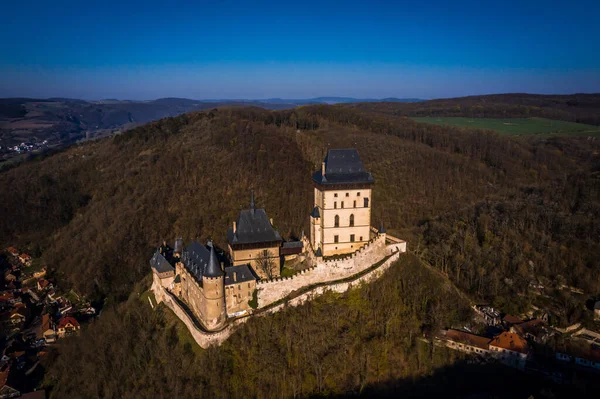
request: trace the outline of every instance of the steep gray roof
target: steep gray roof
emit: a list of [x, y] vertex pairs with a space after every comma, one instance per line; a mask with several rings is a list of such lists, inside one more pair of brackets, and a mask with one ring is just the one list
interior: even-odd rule
[[375, 183], [371, 173], [366, 171], [360, 158], [357, 149], [329, 149], [325, 161], [325, 174], [323, 177], [321, 169], [313, 174], [313, 179], [316, 183], [325, 185], [330, 184], [347, 184], [370, 183]]
[[222, 276], [223, 272], [221, 269], [215, 253], [214, 254], [214, 249], [210, 244], [208, 248], [198, 242], [191, 242], [183, 252], [181, 257], [181, 261], [189, 272], [196, 277], [197, 280], [201, 280], [203, 276], [212, 277]]
[[204, 276], [209, 277], [221, 277], [224, 273], [220, 266], [212, 243], [209, 243], [210, 249], [210, 253], [208, 263], [204, 271]]
[[228, 240], [230, 244], [249, 244], [256, 243], [280, 241], [282, 240], [280, 234], [274, 229], [269, 220], [264, 209], [252, 209], [241, 211], [236, 223], [236, 230], [234, 233], [232, 228], [228, 228]]
[[230, 285], [248, 281], [257, 280], [257, 278], [247, 264], [244, 265], [236, 266], [225, 267], [225, 285]]
[[312, 211], [310, 215], [311, 217], [316, 218], [320, 218], [320, 212], [318, 206], [315, 206]]
[[176, 270], [174, 268], [162, 254], [161, 254], [158, 249], [154, 254], [150, 261], [151, 267], [155, 269], [158, 273], [162, 273]]

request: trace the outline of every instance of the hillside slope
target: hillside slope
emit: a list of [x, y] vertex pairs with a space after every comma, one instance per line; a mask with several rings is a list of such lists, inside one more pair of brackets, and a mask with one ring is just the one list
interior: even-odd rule
[[[357, 147], [367, 167], [375, 177], [373, 224], [382, 222], [410, 240], [412, 246], [426, 245], [430, 260], [449, 269], [459, 251], [462, 257], [493, 256], [498, 275], [486, 274], [486, 280], [514, 274], [525, 259], [539, 259], [547, 275], [562, 274], [573, 283], [598, 290], [598, 280], [583, 274], [582, 267], [594, 276], [598, 275], [597, 247], [599, 206], [598, 201], [598, 143], [575, 138], [556, 138], [536, 141], [504, 137], [488, 132], [468, 132], [348, 109], [343, 107], [315, 106], [292, 111], [273, 112], [250, 108], [196, 113], [165, 119], [100, 142], [83, 145], [40, 161], [30, 162], [0, 175], [0, 211], [7, 216], [1, 227], [0, 244], [31, 244], [64, 279], [85, 293], [124, 296], [147, 271], [147, 258], [160, 240], [183, 236], [186, 240], [211, 238], [224, 248], [226, 228], [247, 203], [250, 190], [255, 189], [259, 206], [265, 207], [284, 237], [297, 236], [308, 229], [308, 212], [312, 206], [311, 172], [319, 166], [327, 148]], [[440, 222], [445, 230], [461, 229], [476, 232], [469, 254], [459, 242], [455, 248], [429, 238]], [[466, 267], [471, 274], [466, 290], [475, 289], [478, 264]], [[522, 260], [511, 255], [506, 246], [525, 247]], [[494, 238], [502, 248], [487, 249]], [[559, 263], [548, 246], [560, 252]], [[530, 277], [524, 271], [523, 282]], [[524, 214], [530, 222], [523, 224]]]

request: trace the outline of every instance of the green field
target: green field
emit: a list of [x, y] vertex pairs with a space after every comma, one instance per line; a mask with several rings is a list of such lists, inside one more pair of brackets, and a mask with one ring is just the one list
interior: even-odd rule
[[596, 126], [577, 123], [539, 118], [524, 118], [504, 119], [482, 118], [448, 117], [414, 117], [410, 119], [420, 122], [441, 125], [448, 125], [462, 127], [493, 130], [504, 134], [521, 135], [546, 135], [551, 134], [562, 135], [585, 136], [600, 136], [600, 127]]

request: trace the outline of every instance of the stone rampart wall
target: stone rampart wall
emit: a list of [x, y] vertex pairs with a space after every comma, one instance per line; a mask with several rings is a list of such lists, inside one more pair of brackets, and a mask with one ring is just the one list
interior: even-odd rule
[[[325, 260], [320, 257], [314, 257], [316, 266], [298, 273], [291, 277], [283, 278], [279, 278], [267, 281], [261, 281], [257, 283], [259, 309], [267, 306], [285, 297], [291, 293], [302, 288], [313, 284], [344, 279], [365, 270], [385, 257], [398, 250], [398, 248], [387, 248], [385, 242], [385, 234], [381, 234], [372, 239], [369, 244], [364, 246], [356, 252], [340, 259], [333, 259]], [[308, 257], [310, 260], [310, 249], [307, 249]], [[405, 249], [400, 252], [406, 252]]]

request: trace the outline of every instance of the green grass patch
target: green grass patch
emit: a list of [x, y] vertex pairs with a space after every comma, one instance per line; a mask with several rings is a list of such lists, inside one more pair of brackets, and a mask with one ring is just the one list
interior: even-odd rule
[[281, 273], [281, 277], [291, 277], [297, 273], [297, 271], [286, 267], [284, 266], [282, 269]]
[[600, 127], [591, 125], [541, 118], [521, 118], [505, 119], [483, 118], [448, 117], [413, 117], [412, 119], [418, 122], [467, 128], [495, 130], [500, 133], [512, 135], [560, 135], [583, 136], [600, 136]]

